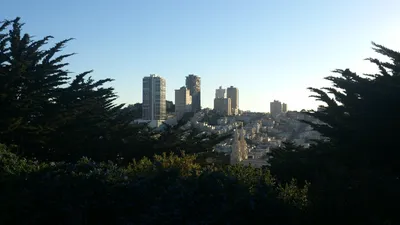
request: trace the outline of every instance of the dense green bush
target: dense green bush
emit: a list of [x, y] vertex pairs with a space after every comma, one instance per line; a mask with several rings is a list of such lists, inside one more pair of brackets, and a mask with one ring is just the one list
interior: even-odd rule
[[195, 163], [195, 156], [158, 155], [152, 160], [145, 158], [123, 168], [111, 162], [105, 163], [97, 163], [87, 158], [83, 158], [75, 164], [67, 163], [56, 163], [42, 164], [18, 157], [2, 146], [0, 153], [1, 177], [0, 188], [2, 209], [0, 219], [0, 224], [300, 224], [300, 214], [307, 204], [306, 195], [308, 186], [300, 189], [293, 184], [279, 185], [266, 170], [240, 166], [230, 166], [223, 169], [218, 169], [210, 167], [204, 168]]

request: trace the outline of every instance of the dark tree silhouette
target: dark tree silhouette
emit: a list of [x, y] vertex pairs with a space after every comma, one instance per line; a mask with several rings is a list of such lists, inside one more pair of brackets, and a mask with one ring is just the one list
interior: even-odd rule
[[69, 71], [64, 68], [69, 64], [62, 61], [74, 54], [58, 54], [71, 39], [64, 40], [45, 50], [47, 42], [53, 37], [49, 36], [37, 41], [33, 41], [30, 35], [22, 33], [20, 19], [2, 22], [0, 29], [0, 107], [0, 143], [18, 145], [23, 154], [39, 158], [57, 160], [76, 159], [84, 155], [100, 159], [118, 155], [118, 149], [126, 145], [124, 141], [135, 135], [137, 131], [131, 124], [133, 117], [130, 112], [121, 111], [122, 105], [117, 105], [113, 102], [117, 97], [112, 87], [104, 87], [104, 84], [109, 83], [112, 79], [95, 80], [88, 76], [92, 71], [81, 73], [71, 79]]
[[399, 177], [400, 173], [400, 165], [398, 161], [400, 154], [396, 147], [398, 142], [396, 137], [400, 135], [400, 109], [398, 105], [400, 97], [400, 53], [373, 43], [375, 51], [389, 58], [390, 62], [384, 62], [371, 58], [366, 59], [378, 66], [380, 73], [360, 76], [348, 70], [335, 70], [340, 76], [332, 76], [325, 78], [333, 83], [332, 87], [319, 89], [308, 88], [315, 93], [312, 97], [326, 104], [317, 111], [310, 111], [306, 113], [316, 118], [319, 122], [302, 121], [311, 125], [314, 129], [322, 134], [329, 141], [321, 141], [307, 149], [300, 149], [290, 145], [282, 155], [282, 150], [272, 152], [271, 170], [281, 179], [288, 179], [289, 173], [301, 180], [311, 180], [310, 200], [313, 201], [315, 218], [320, 219], [326, 224], [336, 224], [348, 221], [353, 224], [398, 224], [399, 222], [395, 206], [400, 199], [397, 191], [400, 187]]
[[174, 113], [175, 111], [175, 104], [171, 101], [166, 100], [166, 109], [167, 113]]

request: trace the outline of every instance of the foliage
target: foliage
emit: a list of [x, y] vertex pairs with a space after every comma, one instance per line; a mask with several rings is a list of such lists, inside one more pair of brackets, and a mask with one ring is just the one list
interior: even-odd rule
[[30, 173], [33, 172], [46, 168], [47, 164], [41, 163], [23, 158], [22, 159], [17, 156], [10, 151], [8, 149], [5, 145], [0, 144], [0, 169], [1, 167], [0, 175], [3, 179], [7, 179], [7, 176], [19, 176], [22, 174]]
[[166, 109], [167, 113], [174, 113], [175, 111], [175, 104], [171, 101], [166, 100]]
[[383, 62], [372, 58], [366, 59], [378, 66], [381, 73], [361, 76], [348, 70], [335, 70], [340, 76], [332, 76], [325, 78], [333, 83], [332, 87], [319, 89], [310, 88], [317, 100], [326, 104], [317, 111], [311, 111], [305, 113], [316, 118], [318, 122], [302, 121], [311, 125], [313, 129], [321, 133], [329, 141], [321, 141], [307, 149], [300, 149], [294, 146], [288, 145], [284, 148], [272, 152], [271, 171], [282, 181], [287, 181], [291, 175], [300, 180], [307, 180], [311, 182], [309, 199], [313, 205], [312, 210], [316, 223], [333, 224], [340, 224], [346, 221], [350, 224], [396, 224], [400, 223], [394, 206], [400, 199], [397, 193], [400, 186], [400, 166], [397, 160], [400, 156], [396, 148], [397, 144], [396, 138], [399, 134], [398, 126], [400, 126], [398, 100], [400, 96], [400, 53], [373, 43], [375, 51], [389, 58], [390, 62]]
[[64, 68], [69, 64], [63, 61], [74, 54], [57, 55], [71, 39], [64, 40], [47, 49], [44, 49], [52, 37], [48, 36], [37, 41], [33, 41], [30, 35], [21, 33], [22, 25], [18, 18], [12, 21], [5, 21], [0, 25], [0, 108], [5, 109], [0, 111], [0, 141], [7, 144], [15, 144], [19, 146], [22, 153], [26, 155], [43, 159], [63, 160], [80, 158], [85, 155], [103, 159], [102, 153], [109, 157], [118, 153], [107, 154], [112, 147], [123, 148], [124, 144], [123, 139], [128, 138], [137, 132], [130, 124], [132, 120], [131, 114], [121, 112], [122, 105], [117, 105], [112, 102], [117, 98], [112, 87], [104, 87], [113, 79], [105, 79], [96, 81], [89, 77], [90, 71], [76, 75], [72, 80], [69, 76], [70, 72]]
[[[51, 163], [39, 167], [32, 161], [21, 158], [4, 148], [0, 152], [0, 162], [2, 174], [0, 181], [0, 196], [2, 208], [1, 224], [120, 224], [276, 224], [300, 224], [299, 216], [303, 206], [307, 204], [305, 198], [308, 186], [300, 189], [293, 184], [281, 185], [277, 184], [268, 171], [244, 166], [232, 166], [220, 169], [210, 167], [202, 168], [194, 162], [195, 157], [187, 155], [180, 157], [167, 154], [155, 156], [153, 162], [146, 158], [132, 163], [126, 167], [121, 167], [111, 162], [97, 163], [85, 157], [75, 164], [69, 163]], [[9, 164], [11, 157], [15, 166], [6, 170], [4, 165]]]
[[129, 112], [132, 114], [134, 120], [135, 119], [141, 119], [142, 117], [142, 103], [138, 103], [134, 104], [130, 104], [123, 108], [122, 107], [122, 111]]

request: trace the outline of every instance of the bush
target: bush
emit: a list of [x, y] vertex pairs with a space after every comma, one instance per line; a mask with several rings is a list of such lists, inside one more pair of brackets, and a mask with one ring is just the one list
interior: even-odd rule
[[19, 157], [3, 147], [0, 151], [1, 179], [0, 185], [2, 208], [1, 224], [248, 224], [299, 224], [301, 211], [307, 203], [306, 198], [307, 186], [301, 189], [297, 188], [294, 183], [283, 185], [278, 184], [267, 170], [241, 166], [230, 166], [220, 169], [209, 167], [203, 168], [195, 163], [195, 156], [156, 155], [152, 161], [146, 158], [136, 161], [125, 167], [121, 167], [111, 162], [97, 163], [87, 158], [82, 158], [78, 163], [56, 163], [42, 164]]

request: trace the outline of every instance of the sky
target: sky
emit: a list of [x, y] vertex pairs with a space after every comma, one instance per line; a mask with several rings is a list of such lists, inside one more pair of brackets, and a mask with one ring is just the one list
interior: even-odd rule
[[118, 103], [133, 104], [142, 100], [142, 78], [151, 74], [158, 74], [166, 79], [167, 87], [167, 100], [174, 100], [174, 90], [184, 86], [187, 74], [195, 74], [201, 76], [202, 107], [212, 107], [216, 89], [220, 86], [226, 87], [234, 86], [239, 89], [239, 109], [263, 112], [269, 112], [269, 103], [275, 99], [287, 103], [289, 110], [316, 109], [319, 103], [308, 97], [311, 93], [305, 88], [330, 86], [323, 78], [332, 75], [332, 70], [349, 68], [358, 73], [376, 72], [376, 68], [363, 59], [376, 56], [371, 47], [371, 41], [400, 51], [400, 1], [395, 0], [245, 0], [81, 0], [57, 1], [53, 0], [14, 0], [1, 3], [0, 20], [20, 17], [25, 24], [23, 31], [39, 38], [52, 34], [56, 42], [71, 37], [76, 38], [65, 47], [65, 53], [78, 53], [66, 61], [70, 63], [68, 69], [76, 74], [93, 69], [92, 77], [96, 79], [111, 78], [116, 79], [112, 84], [119, 96]]

